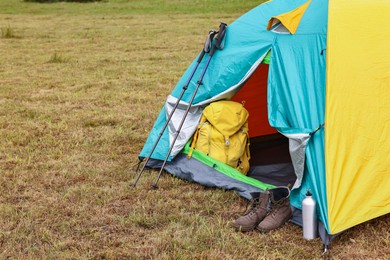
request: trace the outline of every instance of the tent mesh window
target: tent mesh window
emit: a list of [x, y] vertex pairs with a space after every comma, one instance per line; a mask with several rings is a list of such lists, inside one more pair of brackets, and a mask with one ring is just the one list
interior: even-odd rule
[[280, 22], [277, 26], [276, 24], [276, 27], [272, 29], [272, 32], [280, 34], [290, 34], [289, 30], [281, 23]]

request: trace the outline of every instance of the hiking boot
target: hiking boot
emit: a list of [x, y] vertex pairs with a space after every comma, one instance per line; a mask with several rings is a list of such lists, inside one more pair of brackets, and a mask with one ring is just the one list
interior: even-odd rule
[[270, 202], [270, 210], [267, 215], [260, 223], [256, 228], [261, 231], [265, 232], [276, 229], [280, 227], [292, 217], [292, 213], [289, 200], [290, 195], [290, 191], [288, 187], [278, 187], [269, 190]]
[[235, 220], [231, 225], [234, 228], [238, 231], [245, 232], [247, 232], [255, 229], [258, 224], [262, 221], [267, 214], [267, 206], [269, 202], [269, 193], [267, 190], [266, 192], [262, 192], [260, 193], [258, 198], [254, 199], [254, 200], [250, 208], [249, 212]]

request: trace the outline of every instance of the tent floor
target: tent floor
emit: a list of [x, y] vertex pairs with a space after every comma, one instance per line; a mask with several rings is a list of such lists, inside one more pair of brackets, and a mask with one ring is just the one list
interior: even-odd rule
[[[259, 137], [251, 140], [251, 167], [247, 176], [258, 180], [264, 183], [276, 186], [286, 186], [289, 184], [293, 185], [296, 179], [289, 152], [288, 143], [288, 139], [279, 134], [275, 134], [267, 136]], [[252, 192], [258, 192], [259, 188], [234, 179], [199, 161], [193, 158], [189, 159], [186, 154], [178, 154], [172, 161], [167, 163], [164, 169], [168, 172], [177, 177], [198, 183], [205, 186], [222, 188], [226, 190], [236, 190], [243, 198], [252, 199]], [[162, 165], [162, 161], [150, 159], [147, 166], [151, 168], [160, 168]]]

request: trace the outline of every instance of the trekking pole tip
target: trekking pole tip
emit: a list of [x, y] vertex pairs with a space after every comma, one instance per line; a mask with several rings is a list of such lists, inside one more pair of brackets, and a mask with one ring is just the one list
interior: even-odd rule
[[150, 188], [155, 190], [159, 188], [158, 187], [157, 184], [152, 184], [150, 187]]

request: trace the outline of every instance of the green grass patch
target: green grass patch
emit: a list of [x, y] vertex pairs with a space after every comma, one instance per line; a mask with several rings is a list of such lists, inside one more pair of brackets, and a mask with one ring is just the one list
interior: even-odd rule
[[[0, 13], [9, 14], [46, 14], [50, 13], [55, 14], [80, 14], [119, 15], [142, 14], [207, 14], [211, 17], [216, 13], [226, 14], [241, 13], [254, 7], [261, 3], [261, 0], [257, 1], [219, 0], [196, 0], [192, 1], [174, 0], [142, 0], [138, 1], [114, 0], [94, 1], [88, 4], [82, 3], [83, 0], [77, 1], [37, 0], [0, 0]], [[38, 1], [54, 1], [47, 5], [40, 3], [35, 3]]]
[[99, 2], [104, 0], [24, 0], [24, 2], [29, 2], [44, 3], [48, 3], [65, 2], [75, 2], [84, 3]]

